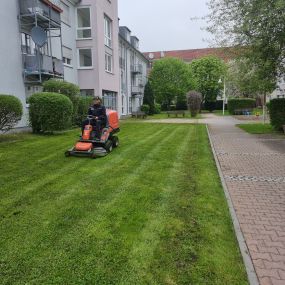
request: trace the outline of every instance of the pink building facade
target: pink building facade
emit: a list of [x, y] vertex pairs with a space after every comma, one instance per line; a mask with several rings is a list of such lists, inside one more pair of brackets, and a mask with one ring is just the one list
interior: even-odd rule
[[83, 0], [76, 6], [76, 41], [77, 53], [78, 81], [82, 95], [93, 96], [99, 96], [103, 98], [103, 102], [106, 107], [117, 110], [121, 110], [119, 95], [120, 86], [119, 67], [119, 44], [118, 36], [119, 32], [118, 11], [118, 0]]

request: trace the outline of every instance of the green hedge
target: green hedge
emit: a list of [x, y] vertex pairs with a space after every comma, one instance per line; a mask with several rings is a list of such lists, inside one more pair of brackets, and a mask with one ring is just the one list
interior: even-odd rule
[[73, 108], [71, 100], [67, 97], [61, 94], [55, 93], [45, 92], [33, 94], [29, 99], [30, 108], [29, 109], [29, 115], [30, 123], [32, 127], [34, 133], [45, 132], [50, 132], [63, 130], [69, 128], [71, 125], [71, 121], [73, 112]]
[[11, 95], [6, 95], [0, 94], [0, 131], [5, 132], [6, 132], [13, 128], [18, 122], [21, 118], [23, 113], [23, 107], [21, 101], [17, 98]]
[[150, 106], [146, 104], [145, 104], [141, 106], [140, 109], [141, 111], [147, 113], [145, 114], [149, 114], [150, 108]]
[[86, 119], [88, 112], [88, 110], [90, 106], [92, 103], [93, 98], [91, 97], [79, 97], [79, 99], [77, 113], [76, 125], [81, 126], [82, 123], [84, 119]]
[[50, 79], [50, 80], [44, 82], [43, 85], [43, 91], [46, 92], [58, 93], [62, 94], [66, 96], [71, 100], [73, 105], [72, 124], [76, 125], [77, 123], [77, 116], [78, 118], [77, 112], [78, 114], [79, 101], [80, 87], [72, 83], [64, 81], [54, 79]]
[[280, 98], [278, 99], [274, 99], [270, 101], [269, 108], [270, 117], [271, 125], [277, 130], [282, 130], [282, 126], [285, 125], [285, 98]]
[[236, 98], [232, 99], [229, 99], [228, 102], [228, 110], [230, 114], [234, 114], [234, 111], [238, 109], [255, 108], [256, 106], [256, 100], [251, 98]]

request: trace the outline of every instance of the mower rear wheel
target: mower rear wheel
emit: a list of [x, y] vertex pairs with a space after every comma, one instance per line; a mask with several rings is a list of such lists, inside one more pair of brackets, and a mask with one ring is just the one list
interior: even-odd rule
[[119, 146], [119, 138], [116, 136], [114, 136], [111, 138], [112, 142], [114, 148]]
[[69, 151], [66, 151], [65, 153], [65, 157], [69, 157], [71, 155]]

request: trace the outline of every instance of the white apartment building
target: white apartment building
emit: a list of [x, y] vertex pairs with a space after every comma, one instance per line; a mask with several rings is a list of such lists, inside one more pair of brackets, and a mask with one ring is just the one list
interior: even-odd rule
[[[1, 69], [0, 84], [0, 94], [10, 94], [19, 98], [24, 108], [24, 115], [18, 127], [28, 126], [28, 107], [27, 100], [33, 93], [41, 91], [43, 82], [51, 78], [62, 79], [80, 85], [81, 95], [90, 96], [98, 95], [103, 98], [103, 102], [106, 107], [117, 110], [120, 115], [128, 115], [132, 110], [136, 110], [142, 103], [143, 87], [146, 81], [146, 65], [147, 61], [138, 50], [138, 39], [124, 33], [120, 35], [120, 53], [124, 53], [119, 60], [119, 35], [118, 0], [3, 0], [0, 12], [0, 33], [1, 37], [0, 50], [0, 65]], [[125, 57], [125, 65], [120, 64]]]
[[147, 81], [147, 72], [149, 61], [145, 57], [139, 50], [139, 40], [136, 36], [132, 36], [131, 32], [128, 28], [124, 26], [119, 28], [119, 52], [120, 72], [120, 76], [121, 112], [122, 116], [128, 115], [135, 111], [138, 111], [140, 107], [143, 103], [144, 88]]

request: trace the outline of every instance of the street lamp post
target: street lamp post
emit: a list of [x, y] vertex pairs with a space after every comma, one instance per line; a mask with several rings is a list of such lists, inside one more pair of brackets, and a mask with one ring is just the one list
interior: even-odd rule
[[225, 78], [224, 76], [223, 81], [221, 80], [223, 79], [219, 79], [218, 83], [222, 83], [223, 82], [224, 86], [223, 91], [223, 117], [225, 113], [225, 103], [226, 95], [225, 97], [226, 91]]

